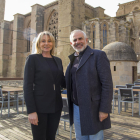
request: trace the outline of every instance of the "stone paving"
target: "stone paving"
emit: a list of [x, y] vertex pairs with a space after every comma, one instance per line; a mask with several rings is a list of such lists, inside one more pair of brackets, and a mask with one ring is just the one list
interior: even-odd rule
[[[130, 108], [125, 112], [124, 113], [124, 108], [119, 116], [118, 112], [117, 107], [116, 105], [115, 110], [114, 114], [111, 114], [112, 128], [107, 130], [105, 130], [104, 135], [105, 135], [104, 139], [107, 140], [140, 140], [140, 118], [138, 114], [138, 103], [136, 103], [134, 109], [134, 115], [132, 118], [132, 113]], [[16, 110], [15, 112], [13, 109], [10, 110], [11, 114], [9, 118], [8, 119], [7, 110], [4, 111], [2, 116], [0, 119], [0, 140], [32, 140], [32, 137], [30, 125], [27, 119], [27, 115], [25, 110], [23, 114], [22, 115], [21, 109], [19, 114], [16, 114]], [[59, 129], [59, 135], [56, 136], [56, 140], [69, 140], [69, 136], [70, 134], [69, 129], [69, 125], [67, 122], [66, 126], [66, 130], [64, 130], [64, 123], [62, 122], [60, 122]], [[72, 136], [73, 140], [75, 140], [74, 130], [73, 128]]]

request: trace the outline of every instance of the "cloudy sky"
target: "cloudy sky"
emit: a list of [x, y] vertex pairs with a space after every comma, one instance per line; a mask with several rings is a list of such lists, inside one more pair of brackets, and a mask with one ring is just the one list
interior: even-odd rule
[[[31, 6], [37, 3], [43, 5], [45, 5], [49, 3], [55, 1], [53, 0], [45, 0], [47, 1], [43, 0], [4, 0], [6, 1], [5, 14], [5, 18], [3, 19], [10, 21], [14, 19], [13, 15], [17, 13], [24, 14], [31, 12]], [[118, 8], [118, 4], [120, 3], [120, 4], [132, 1], [134, 0], [85, 0], [86, 3], [94, 7], [98, 7], [99, 6], [105, 9], [105, 14], [112, 16], [112, 17], [116, 15], [116, 12]]]

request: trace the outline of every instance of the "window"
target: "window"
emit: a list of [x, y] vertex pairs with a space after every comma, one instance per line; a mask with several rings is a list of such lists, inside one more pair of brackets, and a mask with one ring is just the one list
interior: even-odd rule
[[133, 35], [133, 31], [134, 30], [130, 29], [130, 37], [134, 36]]
[[95, 24], [93, 27], [93, 48], [95, 48]]
[[27, 31], [27, 52], [30, 52], [30, 38], [31, 28], [29, 27]]
[[116, 66], [114, 66], [114, 71], [116, 71]]
[[118, 25], [119, 24], [115, 23], [115, 31], [116, 41], [119, 41], [119, 36], [118, 29]]
[[107, 44], [107, 27], [105, 23], [103, 26], [103, 49]]
[[51, 32], [55, 39], [55, 47], [57, 47], [57, 43], [58, 33], [58, 12], [57, 11], [53, 11], [50, 16], [49, 22], [48, 31]]
[[131, 47], [134, 51], [134, 45], [132, 41], [131, 43]]
[[135, 7], [134, 10], [139, 10], [139, 7]]

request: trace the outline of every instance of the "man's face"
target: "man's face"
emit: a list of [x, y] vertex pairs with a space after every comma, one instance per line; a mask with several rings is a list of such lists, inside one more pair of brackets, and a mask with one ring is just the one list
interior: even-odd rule
[[78, 52], [78, 53], [83, 51], [87, 46], [88, 39], [86, 38], [85, 40], [83, 33], [79, 31], [77, 33], [76, 31], [73, 35], [73, 37], [72, 42], [70, 42], [72, 47], [73, 47], [76, 52]]

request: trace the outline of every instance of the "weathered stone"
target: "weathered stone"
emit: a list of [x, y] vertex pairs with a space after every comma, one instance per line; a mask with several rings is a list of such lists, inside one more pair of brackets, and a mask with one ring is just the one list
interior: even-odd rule
[[[32, 49], [32, 42], [39, 32], [46, 30], [50, 31], [54, 35], [56, 42], [55, 51], [55, 55], [61, 58], [64, 66], [64, 72], [69, 62], [68, 56], [74, 51], [70, 44], [69, 36], [71, 32], [75, 29], [81, 29], [85, 31], [89, 40], [88, 45], [92, 48], [98, 49], [100, 50], [108, 44], [115, 41], [123, 42], [129, 45], [135, 52], [139, 61], [140, 59], [140, 43], [139, 39], [140, 33], [140, 18], [139, 1], [134, 1], [123, 4], [120, 4], [117, 13], [116, 12], [117, 17], [110, 17], [104, 13], [104, 9], [101, 7], [93, 7], [85, 3], [85, 0], [57, 0], [51, 3], [44, 6], [37, 4], [33, 5], [31, 12], [24, 15], [20, 14], [14, 14], [14, 20], [9, 22], [4, 20], [4, 14], [5, 0], [0, 0], [0, 26], [4, 28], [0, 28], [0, 77], [23, 77], [24, 66], [26, 57], [31, 53]], [[92, 34], [94, 30], [94, 35]]]

